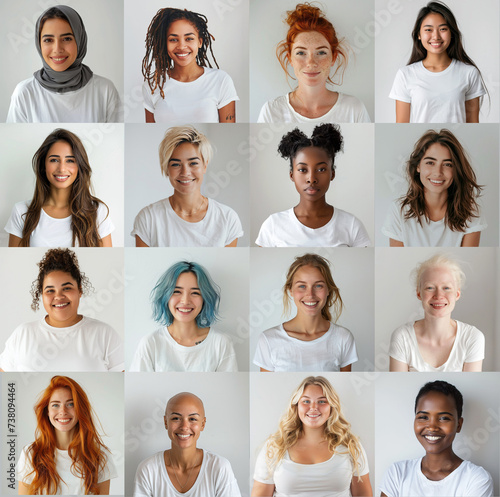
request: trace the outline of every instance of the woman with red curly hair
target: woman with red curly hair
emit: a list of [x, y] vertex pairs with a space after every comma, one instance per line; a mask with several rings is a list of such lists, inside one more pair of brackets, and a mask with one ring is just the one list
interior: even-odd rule
[[288, 65], [292, 66], [298, 85], [292, 92], [265, 103], [260, 112], [258, 122], [284, 122], [288, 123], [307, 122], [314, 123], [325, 122], [338, 123], [361, 122], [370, 122], [370, 117], [363, 103], [355, 97], [328, 89], [327, 84], [333, 85], [336, 75], [341, 83], [347, 64], [347, 49], [343, 41], [338, 38], [335, 28], [320, 9], [308, 3], [296, 5], [295, 11], [288, 11], [285, 21], [289, 27], [286, 39], [279, 43], [276, 52], [280, 63], [288, 77]]
[[117, 473], [109, 450], [103, 443], [94, 423], [93, 411], [86, 393], [75, 380], [64, 376], [53, 376], [49, 385], [41, 394], [34, 408], [37, 420], [37, 425], [34, 442], [23, 449], [17, 467], [19, 484], [18, 491], [19, 495], [109, 495], [110, 479], [116, 477]]

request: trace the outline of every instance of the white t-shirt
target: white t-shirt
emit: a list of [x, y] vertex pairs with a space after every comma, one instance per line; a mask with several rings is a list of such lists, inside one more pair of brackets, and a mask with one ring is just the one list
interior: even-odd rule
[[165, 464], [163, 451], [157, 453], [141, 462], [138, 467], [135, 478], [133, 497], [241, 497], [240, 491], [229, 461], [222, 457], [203, 449], [203, 459], [200, 471], [193, 487], [185, 493], [178, 492], [170, 480]]
[[417, 62], [399, 69], [390, 92], [390, 98], [411, 104], [410, 123], [466, 123], [465, 101], [486, 95], [486, 90], [482, 82], [479, 71], [473, 65], [468, 65], [453, 59], [450, 65], [442, 72], [431, 72], [425, 68], [422, 61]]
[[260, 229], [256, 242], [260, 247], [336, 247], [340, 246], [355, 247], [364, 247], [371, 246], [371, 242], [364, 226], [358, 218], [351, 214], [338, 208], [334, 208], [334, 212], [329, 222], [322, 227], [314, 229], [304, 225], [297, 219], [293, 208], [273, 214], [266, 219]]
[[[59, 219], [49, 216], [42, 208], [38, 224], [30, 235], [30, 247], [72, 247], [72, 243], [71, 216]], [[10, 217], [5, 227], [5, 231], [22, 239], [22, 235], [25, 222], [25, 215], [29, 207], [30, 201], [23, 201], [15, 204]], [[97, 212], [97, 222], [98, 232], [101, 239], [110, 234], [115, 228], [108, 214], [108, 210], [103, 204], [99, 204]]]
[[[487, 224], [485, 220], [480, 217], [472, 218], [469, 222], [465, 232], [457, 231], [452, 231], [445, 222], [444, 218], [438, 221], [425, 220], [425, 216], [421, 217], [422, 223], [422, 227], [418, 222], [417, 218], [404, 219], [404, 214], [401, 210], [401, 204], [398, 199], [392, 204], [388, 213], [381, 231], [386, 236], [395, 240], [403, 242], [405, 247], [460, 247], [464, 236], [466, 234], [482, 231], [487, 228]], [[406, 207], [404, 212], [408, 212]]]
[[380, 489], [388, 497], [413, 497], [417, 496], [440, 497], [493, 497], [493, 484], [492, 477], [485, 469], [470, 462], [464, 460], [458, 468], [442, 480], [436, 481], [429, 480], [421, 471], [421, 458], [395, 462], [385, 474]]
[[[71, 466], [73, 462], [67, 450], [61, 450], [56, 448], [55, 453], [56, 470], [62, 480], [58, 490], [57, 495], [85, 495], [84, 480], [80, 477], [71, 472]], [[28, 475], [33, 469], [28, 452], [29, 446], [25, 446], [22, 451], [17, 466], [17, 480], [26, 484], [30, 484], [34, 478], [34, 474]], [[106, 464], [98, 474], [98, 484], [117, 477], [118, 475], [112, 456], [108, 451], [104, 449], [107, 460]]]
[[218, 110], [222, 108], [231, 102], [239, 100], [231, 77], [225, 71], [205, 67], [204, 72], [199, 78], [191, 82], [181, 82], [167, 77], [163, 89], [165, 98], [163, 99], [158, 88], [151, 95], [151, 89], [145, 80], [142, 89], [144, 106], [149, 112], [153, 113], [156, 123], [180, 124], [191, 123], [219, 123], [219, 117]]
[[309, 118], [302, 115], [295, 111], [290, 103], [289, 94], [278, 97], [265, 103], [260, 112], [257, 123], [344, 123], [371, 123], [370, 117], [364, 105], [360, 100], [353, 96], [338, 92], [338, 99], [334, 106], [323, 116], [316, 118]]
[[206, 215], [201, 221], [194, 223], [186, 221], [177, 215], [171, 206], [168, 197], [142, 209], [135, 218], [132, 236], [138, 235], [144, 243], [150, 247], [224, 247], [243, 235], [243, 230], [239, 217], [233, 209], [212, 199], [208, 199], [208, 207]]
[[124, 371], [124, 356], [122, 339], [112, 327], [100, 321], [84, 316], [77, 324], [64, 328], [58, 328], [48, 325], [44, 318], [38, 321], [22, 324], [16, 328], [5, 344], [5, 349], [0, 356], [0, 368], [6, 371], [45, 371], [49, 372], [72, 371]]
[[328, 461], [316, 464], [300, 464], [292, 461], [287, 451], [282, 459], [273, 471], [269, 469], [266, 463], [266, 457], [267, 443], [261, 450], [256, 461], [254, 473], [254, 480], [262, 483], [275, 485], [275, 497], [351, 497], [350, 487], [353, 477], [362, 476], [369, 473], [368, 461], [363, 446], [362, 448], [362, 456], [358, 461], [358, 471], [354, 473], [354, 466], [346, 447], [341, 445]]
[[7, 123], [70, 123], [76, 122], [91, 123], [123, 122], [123, 110], [119, 95], [115, 87], [111, 81], [103, 77], [94, 74], [85, 86], [77, 90], [64, 93], [53, 92], [46, 89], [33, 77], [20, 82], [16, 87], [11, 98], [11, 102], [7, 118]]
[[269, 371], [338, 371], [342, 368], [358, 360], [354, 338], [351, 332], [342, 326], [330, 323], [330, 328], [323, 336], [311, 341], [305, 341], [290, 337], [281, 324], [265, 331], [260, 335], [253, 362], [258, 366]]
[[130, 371], [164, 372], [169, 371], [188, 372], [234, 372], [238, 370], [235, 352], [230, 337], [212, 328], [205, 339], [200, 344], [190, 347], [181, 345], [174, 340], [165, 326], [148, 335], [142, 338], [135, 353]]
[[408, 323], [398, 328], [392, 333], [390, 345], [389, 355], [395, 359], [404, 363], [408, 364], [410, 371], [428, 372], [459, 372], [463, 370], [464, 363], [476, 362], [484, 359], [485, 355], [485, 339], [483, 333], [475, 327], [456, 320], [457, 326], [457, 330], [455, 340], [449, 356], [445, 363], [436, 368], [431, 366], [424, 361], [420, 353], [414, 327], [415, 322]]

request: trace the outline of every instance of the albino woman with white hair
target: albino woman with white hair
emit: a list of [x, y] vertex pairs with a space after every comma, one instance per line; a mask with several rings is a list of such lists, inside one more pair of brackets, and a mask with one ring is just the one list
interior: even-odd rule
[[213, 155], [213, 149], [207, 137], [191, 126], [181, 126], [168, 129], [159, 147], [161, 173], [168, 177], [174, 190], [173, 195], [143, 208], [136, 217], [131, 235], [136, 237], [136, 247], [211, 247], [236, 246], [237, 239], [244, 235], [239, 217], [233, 209], [202, 195], [200, 188], [209, 163]]
[[440, 253], [417, 265], [413, 272], [417, 297], [422, 303], [424, 318], [401, 326], [393, 332], [390, 345], [390, 371], [414, 371], [437, 372], [481, 371], [485, 352], [485, 341], [483, 333], [473, 326], [452, 319], [451, 314], [461, 294], [461, 288], [465, 282], [465, 275], [457, 262]]

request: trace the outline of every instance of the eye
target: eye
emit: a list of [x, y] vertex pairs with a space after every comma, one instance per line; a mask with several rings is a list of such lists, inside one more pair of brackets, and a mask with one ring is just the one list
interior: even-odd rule
[[67, 405], [67, 407], [73, 408], [74, 407], [74, 403], [73, 402], [69, 402]]
[[59, 406], [59, 404], [58, 403], [55, 403], [51, 404], [51, 407], [54, 408], [58, 408]]
[[327, 55], [327, 52], [323, 50], [322, 50], [318, 52], [318, 55]]
[[177, 42], [178, 39], [176, 37], [172, 37], [171, 39], [170, 37], [168, 41], [171, 42]]
[[50, 43], [54, 40], [51, 38], [45, 38], [41, 41], [44, 43]]
[[449, 162], [447, 162], [443, 164], [447, 167], [451, 167], [449, 168], [453, 167], [453, 164]]
[[69, 42], [73, 41], [73, 38], [69, 36], [62, 39], [65, 40], [63, 41]]
[[59, 159], [54, 157], [53, 157], [49, 159], [49, 163], [59, 162]]
[[426, 420], [428, 419], [427, 415], [421, 414], [419, 415], [418, 415], [416, 419], [419, 420]]
[[298, 51], [297, 52], [296, 50], [295, 55], [300, 56], [306, 55], [305, 54], [305, 52], [300, 50]]
[[69, 163], [74, 163], [76, 162], [75, 159], [71, 158], [69, 158], [65, 161]]
[[198, 420], [198, 419], [194, 417], [189, 419], [191, 420], [189, 421], [193, 422], [197, 422]]
[[451, 418], [448, 416], [441, 416], [439, 419], [443, 421], [451, 421]]
[[319, 400], [318, 403], [321, 404], [327, 404], [327, 401], [325, 400]]
[[179, 289], [178, 291], [177, 289], [173, 291], [173, 295], [177, 295], [181, 293]]
[[318, 171], [319, 172], [323, 172], [327, 171], [327, 168], [325, 167], [321, 167], [323, 168], [319, 168]]
[[308, 404], [311, 402], [309, 400], [305, 399], [303, 399], [302, 402], [304, 404]]
[[186, 41], [194, 41], [194, 38], [193, 37], [190, 37], [186, 38]]
[[201, 293], [197, 291], [193, 291], [192, 294], [194, 296], [200, 296], [201, 294]]
[[191, 166], [198, 166], [199, 164], [199, 162], [198, 161], [194, 161], [189, 164]]
[[321, 289], [324, 288], [324, 285], [320, 283], [316, 285], [316, 287]]

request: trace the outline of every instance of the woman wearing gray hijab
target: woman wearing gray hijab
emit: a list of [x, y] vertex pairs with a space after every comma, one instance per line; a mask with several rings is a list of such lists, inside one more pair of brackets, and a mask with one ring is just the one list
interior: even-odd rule
[[73, 8], [63, 5], [59, 5], [46, 10], [37, 20], [35, 32], [35, 44], [43, 64], [42, 68], [34, 73], [32, 77], [19, 83], [13, 93], [6, 122], [118, 122], [123, 121], [119, 94], [111, 81], [93, 73], [90, 68], [82, 63], [87, 51], [87, 36], [83, 22], [79, 14]]

